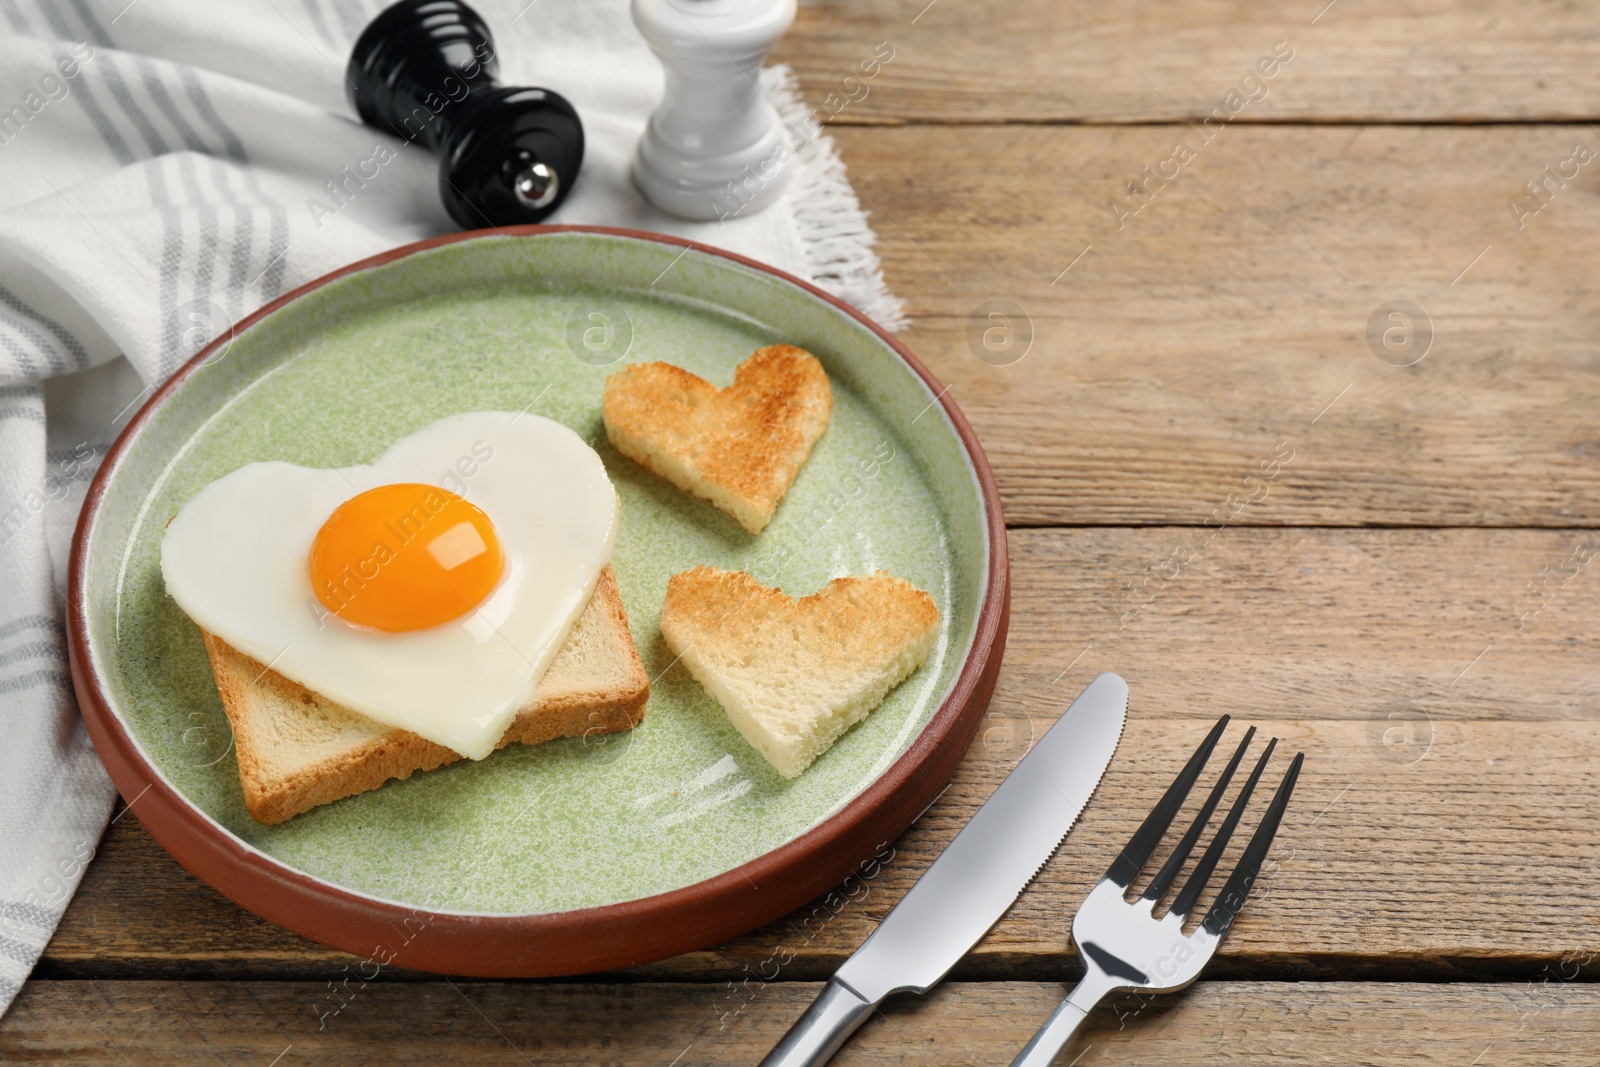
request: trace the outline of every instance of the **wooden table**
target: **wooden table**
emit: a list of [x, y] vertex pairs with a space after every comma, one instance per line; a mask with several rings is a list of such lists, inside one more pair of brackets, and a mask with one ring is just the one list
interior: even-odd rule
[[[733, 942], [624, 973], [560, 982], [481, 982], [396, 973], [342, 986], [343, 1011], [318, 1021], [355, 962], [246, 914], [178, 868], [130, 817], [113, 825], [34, 978], [0, 1027], [0, 1059], [121, 1063], [755, 1063], [995, 786], [1029, 742], [1099, 670], [1125, 674], [1134, 694], [1121, 750], [1068, 845], [978, 948], [932, 996], [895, 1000], [847, 1046], [837, 1063], [1006, 1063], [1078, 970], [1066, 933], [1075, 906], [1214, 716], [1229, 711], [1307, 751], [1306, 771], [1261, 886], [1204, 981], [1185, 994], [1103, 1008], [1063, 1059], [1090, 1067], [1123, 1063], [1593, 1064], [1600, 1025], [1597, 794], [1600, 754], [1600, 521], [1600, 151], [1600, 22], [1580, 5], [1541, 0], [1319, 0], [1273, 5], [1082, 0], [829, 0], [805, 8], [781, 52], [825, 112], [879, 236], [887, 277], [916, 322], [906, 339], [957, 397], [985, 444], [1006, 501], [1015, 579], [1011, 640], [989, 723], [944, 796], [896, 846], [895, 859], [838, 913], [820, 904]], [[975, 308], [1009, 301], [1016, 345], [998, 355], [973, 341]], [[894, 55], [871, 80], [858, 74], [883, 41]], [[1273, 76], [1245, 77], [1276, 50]], [[1276, 476], [1246, 483], [1275, 458]]]

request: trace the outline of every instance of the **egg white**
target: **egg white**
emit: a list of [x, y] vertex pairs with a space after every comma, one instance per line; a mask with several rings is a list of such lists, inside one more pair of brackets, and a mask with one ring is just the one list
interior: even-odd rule
[[[525, 706], [589, 600], [612, 551], [618, 524], [618, 499], [598, 456], [577, 434], [555, 421], [529, 414], [477, 412], [445, 418], [399, 440], [373, 464], [339, 469], [310, 469], [283, 462], [250, 463], [203, 488], [173, 517], [161, 544], [161, 569], [169, 594], [199, 626], [297, 683], [383, 723], [405, 729], [476, 760], [492, 751], [518, 710]], [[506, 555], [506, 569], [491, 595], [472, 612], [435, 627], [393, 635], [351, 626], [326, 610], [314, 595], [308, 561], [313, 540], [333, 510], [362, 491], [399, 481], [440, 485], [466, 498], [487, 513]]]

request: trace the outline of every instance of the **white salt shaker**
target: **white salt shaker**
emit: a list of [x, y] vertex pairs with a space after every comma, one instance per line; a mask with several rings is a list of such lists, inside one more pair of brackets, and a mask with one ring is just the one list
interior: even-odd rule
[[758, 86], [763, 57], [794, 21], [797, 0], [632, 0], [632, 15], [636, 26], [665, 67], [665, 93], [638, 144], [633, 166], [634, 181], [653, 205], [676, 216], [698, 220], [729, 219], [760, 210], [780, 197], [794, 156], [776, 112]]

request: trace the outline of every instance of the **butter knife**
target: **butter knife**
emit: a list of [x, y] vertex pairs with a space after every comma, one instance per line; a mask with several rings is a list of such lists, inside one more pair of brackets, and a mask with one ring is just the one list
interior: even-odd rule
[[762, 1062], [762, 1067], [814, 1067], [826, 1063], [887, 996], [900, 992], [924, 993], [935, 985], [998, 921], [1058, 847], [1094, 791], [1117, 746], [1125, 719], [1128, 687], [1121, 677], [1108, 673], [1097, 677], [1013, 770], [893, 910], [836, 973], [811, 1006]]

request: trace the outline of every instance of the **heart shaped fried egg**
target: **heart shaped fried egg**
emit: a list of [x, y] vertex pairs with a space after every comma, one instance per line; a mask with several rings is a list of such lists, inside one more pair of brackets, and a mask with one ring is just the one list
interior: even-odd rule
[[399, 440], [370, 465], [318, 470], [281, 462], [251, 463], [209, 484], [187, 502], [169, 524], [161, 546], [161, 568], [168, 592], [197, 625], [291, 680], [337, 703], [479, 760], [488, 754], [529, 698], [588, 602], [612, 551], [618, 524], [618, 499], [598, 455], [571, 429], [538, 415], [476, 411], [446, 418]]

